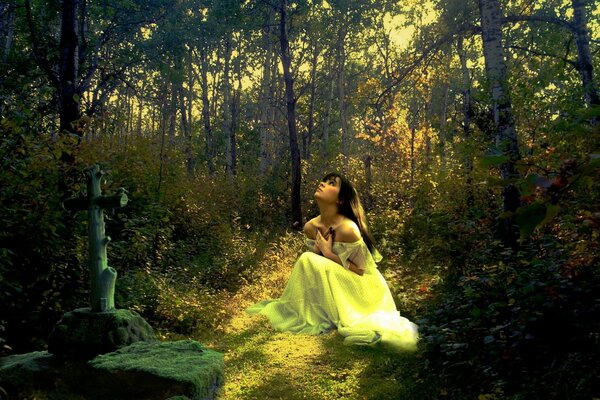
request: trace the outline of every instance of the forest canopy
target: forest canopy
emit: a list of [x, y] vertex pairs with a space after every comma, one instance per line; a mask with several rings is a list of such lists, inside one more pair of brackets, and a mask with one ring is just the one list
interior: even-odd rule
[[406, 0], [114, 0], [6, 0], [0, 3], [0, 298], [0, 352], [7, 354], [45, 348], [49, 331], [62, 313], [85, 303], [87, 296], [85, 215], [65, 210], [61, 202], [83, 191], [81, 172], [94, 163], [108, 172], [103, 190], [127, 189], [130, 203], [105, 217], [112, 240], [108, 262], [118, 270], [117, 304], [137, 311], [165, 333], [196, 334], [219, 331], [229, 316], [219, 307], [258, 279], [252, 272], [257, 265], [280, 265], [269, 250], [276, 244], [295, 250], [303, 223], [319, 213], [311, 197], [318, 182], [328, 171], [341, 171], [355, 183], [365, 205], [386, 274], [403, 314], [418, 321], [422, 331], [420, 376], [443, 397], [458, 399], [485, 393], [502, 398], [599, 398], [600, 303], [598, 296], [600, 245], [600, 90], [600, 9], [598, 0]]

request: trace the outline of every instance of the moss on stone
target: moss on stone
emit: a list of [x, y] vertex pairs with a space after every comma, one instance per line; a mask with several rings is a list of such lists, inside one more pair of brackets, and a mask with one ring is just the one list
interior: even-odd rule
[[118, 350], [112, 353], [99, 355], [88, 363], [96, 369], [111, 371], [144, 372], [192, 387], [193, 398], [205, 398], [210, 396], [218, 386], [222, 386], [224, 364], [222, 354], [208, 349], [197, 342], [192, 340], [184, 340], [175, 342], [138, 342]]
[[20, 369], [33, 370], [45, 369], [45, 365], [51, 362], [52, 357], [47, 351], [38, 351], [24, 354], [18, 354], [0, 358], [0, 372], [3, 372], [3, 376], [8, 371], [18, 366]]
[[75, 359], [90, 359], [99, 354], [108, 353], [123, 347], [139, 341], [154, 341], [155, 337], [151, 327], [140, 315], [133, 311], [125, 309], [116, 309], [106, 312], [93, 312], [88, 308], [82, 308], [65, 313], [50, 336], [48, 347], [50, 352], [60, 357]]

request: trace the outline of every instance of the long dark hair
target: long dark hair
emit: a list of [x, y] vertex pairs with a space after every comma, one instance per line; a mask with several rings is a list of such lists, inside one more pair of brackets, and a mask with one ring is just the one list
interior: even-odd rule
[[340, 178], [340, 191], [338, 197], [341, 204], [339, 205], [338, 209], [339, 213], [355, 222], [359, 228], [362, 237], [370, 252], [373, 254], [374, 250], [374, 241], [370, 233], [364, 210], [357, 191], [351, 182], [339, 173], [331, 172], [326, 175], [323, 179], [324, 182], [336, 178]]

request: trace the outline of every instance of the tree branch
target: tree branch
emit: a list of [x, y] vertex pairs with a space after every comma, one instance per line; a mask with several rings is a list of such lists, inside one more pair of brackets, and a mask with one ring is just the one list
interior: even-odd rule
[[444, 35], [428, 47], [413, 61], [402, 69], [393, 77], [393, 80], [387, 88], [377, 96], [376, 105], [379, 105], [383, 97], [390, 93], [392, 89], [400, 84], [411, 72], [428, 59], [428, 57], [435, 53], [444, 45], [452, 41], [455, 37], [455, 36], [466, 32], [477, 33], [481, 33], [481, 27], [466, 23], [459, 26], [454, 30]]
[[575, 68], [577, 68], [577, 63], [574, 61], [567, 59], [569, 58], [563, 57], [558, 55], [532, 49], [516, 45], [512, 45], [508, 48], [512, 49], [524, 51], [538, 56], [545, 57], [556, 58], [561, 60], [569, 64]]
[[59, 80], [57, 72], [52, 69], [49, 63], [45, 53], [40, 48], [34, 23], [32, 13], [31, 4], [31, 0], [25, 0], [25, 5], [26, 17], [31, 39], [34, 57], [38, 65], [45, 73], [47, 77], [51, 83], [55, 88], [59, 88]]
[[576, 28], [571, 22], [555, 17], [546, 16], [538, 15], [509, 15], [501, 19], [503, 24], [521, 22], [541, 22], [548, 23], [556, 25], [561, 26], [572, 32], [576, 32]]

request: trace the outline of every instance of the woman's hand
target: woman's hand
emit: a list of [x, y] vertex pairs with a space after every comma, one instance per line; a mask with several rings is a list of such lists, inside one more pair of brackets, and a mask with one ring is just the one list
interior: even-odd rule
[[332, 253], [333, 239], [333, 234], [327, 235], [327, 238], [323, 237], [320, 231], [317, 228], [315, 236], [315, 246], [317, 247], [321, 254], [325, 256]]

